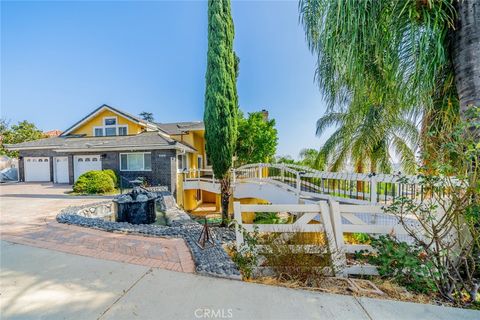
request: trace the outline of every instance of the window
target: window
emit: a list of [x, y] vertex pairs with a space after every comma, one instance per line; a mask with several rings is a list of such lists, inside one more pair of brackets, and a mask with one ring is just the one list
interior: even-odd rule
[[94, 131], [94, 135], [97, 136], [103, 136], [103, 128], [95, 128]]
[[118, 122], [117, 117], [107, 117], [103, 118], [103, 126], [94, 127], [93, 130], [93, 135], [97, 137], [106, 136], [115, 136], [120, 135], [118, 136], [128, 135], [128, 125], [119, 125]]
[[151, 153], [127, 153], [125, 154], [120, 154], [120, 171], [151, 171]]
[[104, 118], [104, 125], [107, 126], [114, 126], [118, 123], [117, 122], [116, 118]]
[[118, 129], [118, 135], [123, 136], [127, 135], [127, 126], [119, 126]]
[[206, 165], [207, 167], [211, 167], [211, 164], [208, 157], [206, 155]]
[[116, 136], [116, 127], [111, 127], [113, 128], [106, 127], [105, 130], [105, 135], [108, 136]]
[[181, 155], [177, 155], [177, 167], [178, 171], [182, 171], [186, 169], [187, 169], [187, 156], [184, 154], [179, 154]]

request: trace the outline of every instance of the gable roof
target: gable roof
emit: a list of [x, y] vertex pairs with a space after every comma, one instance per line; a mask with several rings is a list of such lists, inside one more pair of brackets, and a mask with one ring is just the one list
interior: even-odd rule
[[108, 110], [124, 117], [140, 125], [152, 128], [153, 129], [158, 130], [159, 128], [157, 124], [144, 120], [139, 117], [130, 114], [105, 104], [104, 104], [94, 110], [86, 116], [74, 124], [63, 132], [60, 136], [66, 136], [69, 134], [75, 129], [82, 125], [90, 119], [99, 113], [105, 110]]
[[200, 121], [195, 121], [191, 122], [186, 122], [164, 123], [157, 123], [157, 126], [161, 129], [169, 134], [176, 135], [181, 134], [188, 133], [188, 131], [199, 130], [203, 130], [205, 129], [204, 122]]

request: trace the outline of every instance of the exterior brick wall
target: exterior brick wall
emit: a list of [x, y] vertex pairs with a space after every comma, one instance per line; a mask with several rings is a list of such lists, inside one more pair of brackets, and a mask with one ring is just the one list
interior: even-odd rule
[[[50, 181], [53, 182], [54, 178], [53, 163], [54, 165], [53, 158], [56, 157], [65, 156], [70, 156], [65, 153], [61, 153], [50, 150], [45, 150], [26, 150], [20, 151], [19, 156], [19, 181], [25, 181], [24, 161], [24, 157], [49, 157], [50, 169]], [[69, 158], [69, 171], [70, 183], [73, 183], [73, 158], [71, 159]]]
[[[157, 186], [159, 185], [168, 187], [169, 191], [173, 193], [175, 192], [176, 180], [176, 150], [147, 150], [143, 151], [133, 151], [136, 152], [151, 152], [151, 157], [152, 171], [120, 171], [120, 152], [108, 152], [102, 153], [102, 169], [111, 169], [117, 172], [122, 177], [124, 182], [133, 180], [139, 177], [143, 177], [151, 185]], [[175, 167], [175, 172], [171, 169]]]
[[70, 184], [74, 184], [74, 166], [73, 161], [74, 155], [101, 155], [102, 163], [102, 169], [112, 169], [122, 177], [124, 182], [132, 180], [139, 177], [144, 177], [150, 185], [157, 186], [166, 186], [171, 193], [176, 193], [176, 181], [177, 177], [176, 170], [176, 150], [156, 150], [134, 151], [125, 151], [123, 152], [151, 152], [152, 171], [120, 171], [120, 155], [123, 151], [95, 152], [66, 153], [56, 152], [52, 150], [26, 150], [20, 151], [19, 168], [19, 175], [20, 181], [24, 181], [25, 177], [24, 166], [24, 157], [49, 157], [50, 167], [50, 181], [54, 181], [53, 172], [53, 157], [68, 156], [68, 167]]

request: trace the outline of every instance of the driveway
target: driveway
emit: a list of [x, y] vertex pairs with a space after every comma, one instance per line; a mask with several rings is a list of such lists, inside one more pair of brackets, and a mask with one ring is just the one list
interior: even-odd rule
[[55, 217], [61, 209], [73, 205], [80, 205], [102, 201], [112, 197], [90, 196], [73, 196], [66, 193], [72, 189], [67, 185], [58, 185], [38, 183], [14, 183], [0, 185], [0, 228], [2, 239], [10, 242], [64, 252], [68, 253], [153, 267], [159, 267], [175, 271], [194, 272], [194, 263], [188, 248], [183, 239], [150, 238], [132, 235], [113, 233], [57, 223]]

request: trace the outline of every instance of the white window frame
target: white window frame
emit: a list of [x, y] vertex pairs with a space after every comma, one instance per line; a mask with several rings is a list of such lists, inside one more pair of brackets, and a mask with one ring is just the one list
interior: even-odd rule
[[212, 169], [212, 165], [210, 164], [209, 166], [208, 161], [207, 155], [205, 152], [204, 162], [205, 161], [204, 163], [204, 167], [207, 169]]
[[[124, 124], [120, 125], [118, 122], [118, 117], [114, 116], [109, 116], [111, 117], [105, 117], [102, 119], [103, 125], [101, 126], [97, 126], [93, 127], [93, 131], [92, 135], [95, 137], [101, 137], [96, 135], [95, 134], [95, 130], [98, 129], [102, 129], [102, 137], [107, 137], [106, 133], [106, 129], [109, 128], [109, 129], [114, 128], [115, 130], [115, 135], [111, 135], [114, 136], [119, 136], [119, 128], [126, 128], [126, 135], [128, 135], [128, 124]], [[115, 125], [107, 125], [105, 124], [107, 119], [115, 119]]]
[[[115, 116], [111, 116], [109, 117], [104, 117], [103, 120], [103, 126], [106, 127], [117, 127], [118, 125], [118, 118]], [[113, 119], [115, 120], [115, 124], [113, 125], [108, 125], [106, 124], [106, 120], [110, 120], [108, 119]]]
[[[120, 153], [119, 156], [119, 167], [120, 171], [127, 172], [151, 172], [152, 170], [152, 168], [149, 169], [145, 169], [145, 155], [148, 154], [151, 156], [151, 152], [130, 152], [128, 153]], [[141, 170], [136, 170], [122, 169], [122, 165], [121, 162], [122, 155], [127, 155], [127, 167], [128, 165], [128, 156], [129, 154], [133, 154], [137, 155], [139, 154], [143, 154], [143, 166], [142, 164], [143, 169]], [[151, 168], [153, 165], [153, 159], [151, 158]]]
[[[105, 136], [104, 133], [104, 127], [100, 126], [97, 126], [93, 128], [93, 136], [96, 137], [101, 137]], [[101, 129], [102, 131], [102, 135], [100, 136], [96, 135], [95, 133], [96, 129]]]
[[[118, 136], [118, 131], [116, 126], [105, 126], [104, 129], [104, 136], [107, 137]], [[114, 134], [112, 135], [107, 135], [107, 131], [108, 129], [112, 129], [114, 130]]]
[[[204, 161], [203, 158], [203, 156], [199, 154], [197, 156], [197, 169], [204, 169], [205, 165], [203, 161]], [[200, 167], [198, 166], [199, 162], [199, 160], [201, 160], [201, 164], [202, 166]]]
[[[177, 173], [182, 173], [186, 171], [188, 171], [189, 167], [189, 158], [187, 153], [177, 153]], [[184, 157], [185, 157], [185, 167], [184, 167], [180, 169], [178, 165], [179, 160], [178, 158], [179, 156]], [[183, 165], [183, 160], [182, 163]]]
[[120, 136], [120, 132], [119, 134], [120, 128], [126, 128], [126, 134], [124, 135], [128, 135], [128, 125], [117, 125], [117, 135]]

